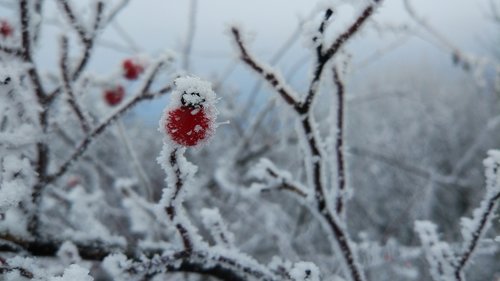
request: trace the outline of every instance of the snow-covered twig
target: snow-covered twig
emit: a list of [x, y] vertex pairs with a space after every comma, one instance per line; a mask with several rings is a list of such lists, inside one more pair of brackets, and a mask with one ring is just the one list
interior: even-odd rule
[[70, 106], [76, 115], [79, 121], [81, 126], [84, 133], [88, 133], [90, 129], [90, 126], [80, 106], [77, 101], [70, 80], [70, 76], [69, 78], [70, 73], [68, 65], [68, 38], [63, 36], [61, 39], [61, 55], [60, 62], [61, 74], [63, 83], [63, 87], [68, 96], [68, 102]]
[[108, 126], [115, 120], [123, 115], [127, 111], [135, 106], [140, 101], [154, 98], [159, 95], [167, 93], [171, 89], [171, 85], [167, 86], [156, 92], [151, 92], [150, 88], [157, 74], [166, 62], [161, 60], [157, 65], [155, 65], [150, 73], [146, 78], [143, 86], [139, 89], [139, 93], [127, 101], [119, 108], [97, 126], [91, 130], [89, 134], [84, 138], [65, 162], [54, 172], [46, 177], [44, 184], [50, 183], [57, 179], [65, 173], [69, 167], [83, 155], [89, 146], [95, 139], [98, 136], [103, 133]]
[[439, 241], [436, 230], [437, 228], [433, 223], [426, 221], [416, 222], [415, 229], [418, 233], [424, 246], [431, 270], [431, 274], [436, 281], [452, 280], [461, 281], [465, 280], [464, 271], [471, 258], [475, 253], [481, 238], [490, 226], [494, 211], [498, 205], [500, 198], [500, 151], [493, 150], [488, 152], [489, 156], [484, 162], [486, 170], [486, 193], [478, 208], [473, 213], [472, 219], [466, 218], [462, 218], [461, 224], [464, 241], [460, 251], [453, 252], [448, 243]]
[[30, 279], [34, 278], [34, 274], [25, 268], [16, 266], [10, 266], [7, 262], [6, 260], [1, 257], [0, 258], [0, 274], [5, 274], [9, 272], [16, 271], [23, 277]]
[[336, 133], [335, 149], [336, 153], [337, 167], [337, 172], [338, 190], [335, 208], [337, 213], [340, 214], [344, 211], [344, 200], [345, 202], [344, 194], [346, 187], [346, 175], [345, 170], [344, 149], [343, 145], [344, 133], [344, 112], [345, 108], [344, 97], [344, 91], [345, 93], [344, 85], [339, 75], [337, 68], [333, 68], [333, 78], [335, 85], [337, 89], [337, 100]]
[[[315, 96], [319, 87], [319, 83], [325, 66], [346, 43], [346, 42], [356, 34], [361, 26], [367, 21], [373, 13], [375, 4], [371, 4], [366, 7], [351, 25], [341, 34], [335, 40], [327, 49], [323, 51], [323, 45], [319, 44], [317, 51], [317, 58], [312, 80], [311, 80], [308, 92], [303, 102], [301, 102], [299, 112], [303, 114], [309, 111]], [[330, 9], [325, 12], [325, 19], [320, 27], [320, 32], [324, 22], [328, 20], [332, 12]], [[376, 0], [375, 3], [380, 1]]]
[[98, 1], [95, 10], [95, 16], [92, 23], [92, 30], [86, 30], [82, 24], [78, 20], [74, 12], [74, 9], [70, 6], [69, 1], [63, 0], [57, 0], [61, 6], [63, 11], [67, 17], [70, 24], [75, 30], [78, 34], [81, 42], [84, 46], [83, 53], [80, 60], [71, 74], [71, 77], [73, 81], [77, 79], [80, 75], [88, 62], [97, 36], [97, 31], [101, 28], [101, 24], [103, 20], [104, 2], [102, 1]]
[[[337, 199], [336, 211], [332, 208], [332, 204], [327, 198], [327, 193], [324, 180], [325, 173], [324, 168], [325, 157], [320, 144], [320, 138], [316, 130], [316, 126], [311, 113], [313, 100], [318, 90], [319, 84], [324, 67], [341, 48], [359, 29], [373, 13], [375, 4], [369, 4], [349, 27], [324, 51], [323, 42], [316, 42], [318, 45], [316, 50], [317, 60], [312, 80], [304, 101], [300, 101], [298, 96], [274, 70], [258, 61], [247, 49], [239, 28], [232, 26], [231, 31], [239, 52], [241, 60], [266, 80], [281, 97], [300, 117], [300, 125], [305, 142], [306, 161], [309, 168], [308, 174], [314, 190], [314, 207], [320, 215], [331, 232], [340, 251], [346, 270], [345, 274], [355, 281], [365, 280], [364, 274], [356, 259], [356, 254], [343, 223], [337, 215], [337, 211], [341, 212], [343, 208], [342, 199]], [[337, 72], [334, 70], [334, 80], [337, 87], [338, 97], [340, 101], [337, 116], [341, 115], [337, 122], [337, 131], [341, 131], [337, 139], [337, 155], [339, 163], [338, 168], [339, 184], [337, 188], [338, 198], [342, 198], [342, 193], [345, 186], [344, 176], [345, 178], [342, 144], [343, 103], [344, 87]], [[324, 33], [326, 25], [333, 12], [331, 9], [326, 9], [324, 18], [319, 27], [318, 31], [320, 35]], [[317, 41], [323, 38], [314, 37]]]

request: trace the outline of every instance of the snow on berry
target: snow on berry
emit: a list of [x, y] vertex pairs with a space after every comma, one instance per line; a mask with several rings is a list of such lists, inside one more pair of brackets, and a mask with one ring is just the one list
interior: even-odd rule
[[1, 20], [3, 21], [0, 21], [0, 33], [4, 38], [12, 36], [13, 32], [13, 29], [9, 22], [5, 20]]
[[142, 62], [138, 59], [130, 58], [125, 60], [124, 60], [122, 64], [123, 72], [124, 77], [129, 80], [136, 80], [139, 76], [141, 74], [144, 72], [144, 66]]
[[213, 135], [215, 128], [215, 121], [217, 113], [215, 106], [216, 96], [212, 89], [211, 83], [196, 77], [188, 77], [179, 78], [175, 80], [176, 90], [172, 93], [169, 106], [166, 109], [160, 124], [161, 129], [165, 131], [169, 139], [178, 145], [185, 146], [195, 146], [206, 141]]
[[119, 104], [122, 100], [125, 94], [125, 90], [124, 89], [120, 84], [116, 86], [108, 89], [104, 91], [103, 96], [106, 102], [109, 106], [115, 106]]

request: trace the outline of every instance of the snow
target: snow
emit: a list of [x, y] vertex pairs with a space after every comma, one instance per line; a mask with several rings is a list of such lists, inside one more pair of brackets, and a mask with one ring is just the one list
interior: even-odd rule
[[213, 209], [203, 208], [200, 213], [201, 214], [203, 223], [210, 232], [212, 236], [216, 243], [216, 244], [221, 245], [227, 247], [234, 247], [234, 243], [235, 239], [233, 233], [229, 232], [228, 228], [221, 216], [218, 209], [214, 208]]
[[127, 268], [131, 265], [131, 261], [128, 260], [126, 256], [120, 253], [115, 253], [117, 254], [112, 254], [106, 257], [103, 261], [102, 265], [104, 270], [109, 274], [116, 280], [126, 280], [124, 275], [123, 270]]
[[57, 253], [57, 256], [63, 261], [67, 263], [76, 263], [81, 261], [81, 257], [80, 256], [77, 248], [75, 244], [70, 241], [65, 241], [60, 247]]
[[[214, 106], [217, 101], [215, 92], [212, 90], [212, 86], [211, 82], [206, 81], [194, 76], [186, 76], [177, 78], [174, 82], [176, 88], [171, 94], [171, 98], [169, 108], [175, 108], [181, 106], [181, 99], [183, 96], [190, 101], [195, 102], [203, 102], [205, 106]], [[193, 95], [193, 93], [198, 93], [199, 95]]]
[[437, 226], [431, 222], [427, 221], [415, 221], [415, 230], [419, 235], [422, 245], [424, 248], [427, 260], [429, 263], [431, 274], [434, 280], [447, 281], [453, 280], [454, 270], [453, 264], [455, 256], [448, 243], [440, 241], [437, 232]]
[[87, 275], [89, 274], [89, 270], [78, 265], [74, 264], [73, 264], [64, 270], [64, 271], [63, 275], [59, 277], [54, 277], [49, 279], [49, 281], [92, 281], [94, 280], [91, 276]]
[[290, 275], [294, 281], [320, 281], [320, 273], [318, 267], [314, 264], [310, 262], [299, 262], [294, 264], [294, 266], [290, 272]]

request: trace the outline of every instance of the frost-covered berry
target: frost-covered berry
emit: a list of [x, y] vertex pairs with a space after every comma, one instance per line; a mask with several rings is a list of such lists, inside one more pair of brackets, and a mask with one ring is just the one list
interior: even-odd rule
[[166, 129], [168, 133], [175, 142], [184, 146], [194, 146], [207, 137], [207, 134], [210, 129], [210, 120], [205, 113], [204, 109], [201, 107], [197, 108], [193, 108], [189, 106], [181, 106], [183, 107], [170, 111], [168, 114], [168, 118], [166, 124]]
[[133, 59], [128, 59], [124, 60], [122, 65], [123, 69], [123, 74], [126, 79], [131, 80], [136, 80], [140, 74], [144, 71], [144, 69], [143, 65], [139, 62]]
[[117, 86], [108, 89], [104, 91], [103, 96], [106, 103], [110, 106], [115, 106], [119, 104], [122, 101], [125, 94], [125, 90], [124, 89], [121, 85], [117, 85]]
[[162, 121], [161, 127], [166, 133], [170, 140], [179, 145], [186, 146], [196, 146], [211, 137], [215, 129], [216, 110], [214, 105], [215, 101], [215, 94], [211, 88], [211, 84], [196, 77], [184, 77], [176, 79], [175, 84], [177, 86], [176, 90], [172, 93], [170, 105], [165, 111]]
[[0, 33], [4, 38], [12, 36], [13, 32], [13, 28], [10, 24], [10, 23], [4, 20], [0, 21]]

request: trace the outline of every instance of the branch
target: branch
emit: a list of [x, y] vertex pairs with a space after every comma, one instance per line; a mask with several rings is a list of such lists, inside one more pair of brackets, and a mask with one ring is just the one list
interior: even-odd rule
[[16, 267], [11, 267], [4, 258], [0, 257], [0, 274], [3, 274], [14, 271], [18, 271], [20, 275], [26, 278], [30, 279], [34, 278], [34, 274], [30, 271], [22, 267], [14, 266]]
[[62, 49], [61, 53], [60, 66], [62, 74], [63, 86], [65, 90], [68, 95], [68, 101], [71, 107], [77, 116], [84, 133], [88, 133], [90, 131], [90, 127], [80, 107], [77, 103], [71, 84], [69, 76], [68, 61], [68, 41], [67, 37], [62, 37], [61, 42], [61, 49]]
[[336, 208], [336, 212], [340, 215], [343, 211], [344, 207], [344, 201], [343, 192], [345, 192], [346, 186], [345, 164], [344, 155], [343, 143], [344, 133], [344, 86], [338, 73], [338, 69], [334, 68], [333, 73], [334, 82], [336, 86], [337, 90], [337, 106], [336, 141], [335, 148], [336, 152], [337, 168], [338, 192], [337, 197]]
[[[332, 45], [324, 52], [322, 52], [322, 45], [319, 46], [317, 50], [317, 60], [316, 65], [306, 98], [300, 105], [300, 112], [304, 114], [308, 113], [310, 108], [319, 86], [319, 82], [321, 78], [321, 75], [327, 62], [331, 59], [352, 36], [357, 33], [360, 27], [366, 22], [369, 17], [373, 14], [374, 8], [373, 4], [369, 4], [358, 17], [354, 23], [336, 39]], [[329, 18], [328, 11], [325, 14], [325, 19], [322, 24]]]
[[260, 184], [254, 185], [258, 191], [263, 192], [269, 191], [273, 189], [280, 189], [289, 191], [301, 198], [307, 198], [309, 194], [308, 193], [306, 188], [299, 183], [293, 181], [291, 174], [285, 171], [279, 170], [269, 159], [261, 158], [260, 161], [251, 172], [257, 179], [266, 181], [272, 186], [260, 186]]
[[[77, 64], [75, 69], [71, 75], [71, 81], [75, 81], [79, 78], [88, 62], [97, 36], [97, 31], [101, 26], [103, 19], [104, 4], [102, 1], [98, 1], [97, 3], [94, 21], [93, 22], [91, 31], [86, 31], [81, 24], [77, 21], [74, 13], [67, 0], [58, 0], [61, 6], [63, 11], [66, 15], [69, 20], [70, 24], [76, 31], [79, 36], [80, 40], [84, 46], [83, 54], [80, 60]], [[48, 95], [47, 99], [49, 102], [54, 100], [57, 95], [63, 89], [60, 87], [58, 87]]]
[[131, 264], [127, 270], [127, 272], [134, 275], [153, 276], [165, 271], [170, 272], [193, 272], [213, 276], [225, 281], [246, 281], [248, 276], [250, 276], [258, 280], [274, 281], [283, 280], [291, 280], [283, 276], [278, 278], [266, 270], [262, 269], [260, 265], [254, 263], [255, 261], [247, 257], [236, 256], [230, 252], [224, 253], [200, 251], [191, 252], [183, 251], [177, 251], [163, 255], [157, 259], [153, 259], [148, 261]]
[[474, 210], [472, 219], [462, 219], [462, 231], [465, 240], [464, 245], [464, 250], [458, 258], [458, 261], [455, 266], [454, 274], [457, 281], [463, 280], [463, 271], [478, 245], [480, 239], [487, 229], [493, 217], [493, 212], [496, 208], [500, 199], [500, 150], [490, 150], [488, 153], [489, 157], [483, 162], [485, 166], [486, 184], [486, 194], [478, 209]]
[[[183, 250], [167, 255], [162, 255], [163, 249], [150, 249], [146, 251], [142, 251], [134, 248], [127, 249], [122, 249], [117, 245], [105, 244], [98, 240], [85, 243], [71, 241], [76, 247], [81, 258], [90, 261], [101, 261], [108, 256], [114, 253], [123, 253], [128, 259], [135, 260], [140, 260], [141, 256], [152, 258], [156, 255], [159, 255], [165, 269], [169, 272], [177, 272], [196, 273], [216, 277], [222, 280], [231, 281], [244, 281], [247, 279], [242, 277], [242, 273], [248, 274], [257, 277], [270, 275], [266, 272], [261, 271], [254, 266], [248, 264], [242, 265], [230, 255], [212, 255], [209, 257], [206, 252], [200, 252], [198, 251], [189, 253]], [[56, 257], [59, 250], [64, 241], [48, 239], [42, 240], [31, 240], [29, 241], [19, 240], [13, 237], [0, 237], [16, 244], [16, 247], [9, 247], [0, 243], [0, 252], [21, 252], [27, 252], [36, 257]], [[144, 269], [150, 274], [163, 272], [161, 267], [156, 267], [157, 272], [152, 271], [153, 262], [151, 261], [133, 262], [128, 271], [133, 274], [145, 273]], [[216, 263], [211, 266], [207, 266], [207, 263], [197, 262], [196, 259], [211, 259], [211, 261]], [[0, 273], [18, 269], [7, 270], [4, 266], [2, 259], [0, 257]], [[265, 280], [278, 280], [269, 278]]]
[[486, 228], [491, 219], [493, 215], [493, 212], [496, 208], [500, 199], [500, 192], [499, 192], [493, 196], [486, 201], [486, 208], [483, 209], [480, 215], [480, 222], [477, 227], [477, 228], [472, 231], [472, 239], [465, 246], [465, 251], [459, 257], [457, 265], [455, 267], [455, 277], [457, 281], [463, 280], [463, 272], [462, 272], [467, 264], [478, 245], [479, 239], [486, 230]]
[[188, 253], [193, 251], [193, 242], [191, 238], [192, 237], [187, 227], [183, 223], [176, 219], [179, 211], [183, 211], [177, 209], [182, 207], [182, 199], [180, 196], [180, 192], [184, 185], [184, 178], [183, 173], [178, 162], [178, 156], [183, 154], [185, 151], [175, 148], [170, 152], [169, 159], [169, 166], [164, 164], [164, 168], [169, 170], [167, 172], [168, 176], [172, 176], [169, 172], [173, 172], [175, 184], [167, 187], [170, 193], [167, 199], [168, 201], [167, 205], [165, 206], [165, 210], [171, 222], [174, 223], [182, 239], [183, 243], [185, 249]]
[[23, 53], [23, 50], [19, 48], [14, 48], [0, 45], [0, 52], [3, 52], [10, 55], [18, 57], [22, 57]]
[[[164, 208], [169, 220], [176, 228], [181, 237], [184, 249], [180, 252], [175, 252], [172, 254], [164, 255], [158, 259], [153, 258], [151, 261], [144, 261], [132, 266], [128, 272], [135, 273], [142, 273], [148, 276], [153, 276], [164, 271], [164, 267], [168, 270], [178, 268], [178, 261], [181, 260], [183, 265], [188, 265], [192, 262], [203, 265], [203, 268], [210, 268], [206, 266], [211, 264], [211, 268], [218, 271], [223, 269], [224, 275], [217, 276], [224, 280], [246, 280], [245, 276], [252, 276], [259, 279], [268, 280], [279, 280], [266, 267], [261, 265], [253, 259], [236, 251], [232, 251], [225, 247], [221, 248], [217, 247], [210, 247], [202, 242], [200, 237], [196, 234], [196, 229], [187, 218], [182, 204], [186, 186], [196, 169], [184, 157], [185, 148], [175, 147], [171, 147], [167, 144], [165, 144], [158, 160], [167, 174], [167, 187], [164, 191], [159, 204]], [[218, 230], [224, 232], [222, 239], [226, 245], [231, 245], [231, 239], [223, 227]], [[201, 247], [198, 244], [203, 243]]]
[[79, 36], [82, 40], [88, 35], [86, 30], [84, 29], [82, 25], [77, 19], [74, 12], [70, 5], [68, 0], [58, 0], [58, 2], [62, 8], [62, 9], [64, 13], [68, 19], [70, 26], [77, 32]]
[[270, 68], [261, 64], [253, 58], [246, 48], [242, 38], [240, 32], [237, 27], [232, 27], [231, 32], [240, 52], [240, 58], [249, 66], [258, 73], [272, 86], [274, 90], [278, 92], [285, 102], [297, 110], [299, 107], [299, 103], [295, 95], [290, 88], [284, 81], [282, 81], [281, 77]]
[[[305, 101], [299, 102], [292, 92], [278, 77], [272, 69], [265, 67], [249, 54], [241, 37], [240, 32], [235, 26], [230, 29], [238, 48], [241, 59], [271, 85], [287, 104], [291, 106], [301, 117], [300, 122], [306, 142], [306, 154], [309, 154], [305, 161], [310, 161], [311, 170], [309, 174], [314, 188], [315, 209], [325, 221], [333, 236], [340, 250], [347, 269], [346, 275], [355, 281], [364, 281], [365, 277], [356, 259], [356, 254], [349, 239], [347, 231], [344, 227], [345, 224], [340, 222], [338, 217], [333, 212], [326, 197], [326, 192], [323, 180], [324, 172], [324, 156], [320, 146], [320, 136], [316, 133], [314, 119], [310, 113], [313, 99], [316, 94], [324, 67], [328, 62], [340, 49], [359, 29], [366, 20], [373, 14], [374, 4], [370, 4], [347, 30], [339, 36], [329, 48], [324, 53], [322, 43], [317, 50], [317, 64]], [[337, 115], [342, 115], [338, 118], [340, 133], [337, 139], [337, 152], [339, 175], [339, 189], [345, 189], [345, 178], [342, 147], [343, 106], [340, 105], [343, 101], [344, 88], [336, 72], [334, 78], [338, 91], [340, 102]], [[324, 19], [319, 28], [319, 32], [323, 33], [327, 22], [331, 16], [332, 10], [326, 10]], [[343, 208], [343, 203], [336, 203], [339, 213]]]
[[154, 67], [143, 86], [139, 89], [139, 94], [132, 98], [102, 122], [85, 137], [76, 148], [68, 159], [52, 174], [47, 176], [43, 183], [46, 184], [53, 182], [60, 177], [85, 153], [89, 146], [98, 136], [102, 134], [109, 125], [115, 120], [120, 117], [139, 102], [143, 100], [154, 99], [157, 95], [161, 95], [171, 90], [171, 86], [170, 85], [163, 88], [159, 91], [153, 94], [149, 92], [151, 85], [159, 70], [164, 64], [163, 60]]

